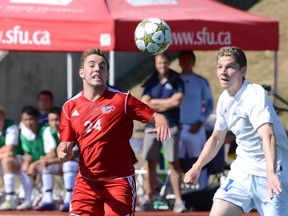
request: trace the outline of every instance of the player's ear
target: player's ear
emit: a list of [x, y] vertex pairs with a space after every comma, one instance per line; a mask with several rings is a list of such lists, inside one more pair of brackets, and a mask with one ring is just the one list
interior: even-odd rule
[[84, 78], [84, 71], [81, 67], [79, 70], [79, 75], [83, 80]]
[[242, 67], [240, 71], [240, 73], [242, 76], [243, 77], [247, 76], [246, 75], [247, 67]]

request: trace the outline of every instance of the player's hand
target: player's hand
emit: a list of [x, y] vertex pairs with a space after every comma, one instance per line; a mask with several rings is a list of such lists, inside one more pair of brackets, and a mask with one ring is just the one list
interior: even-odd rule
[[192, 168], [185, 173], [184, 180], [183, 179], [184, 183], [189, 184], [196, 184], [198, 181], [199, 175], [200, 177], [200, 172], [201, 170], [196, 169], [193, 165]]
[[72, 156], [73, 143], [71, 142], [61, 142], [57, 148], [57, 155], [61, 162], [65, 162], [69, 160]]
[[157, 139], [158, 141], [162, 141], [166, 140], [166, 139], [171, 137], [171, 131], [169, 127], [167, 126], [160, 126], [156, 127], [156, 128], [146, 132], [149, 134], [156, 133], [157, 133]]
[[269, 174], [267, 177], [267, 181], [268, 185], [269, 195], [270, 199], [273, 199], [273, 193], [276, 193], [274, 194], [279, 195], [282, 191], [281, 185], [278, 177], [276, 174]]

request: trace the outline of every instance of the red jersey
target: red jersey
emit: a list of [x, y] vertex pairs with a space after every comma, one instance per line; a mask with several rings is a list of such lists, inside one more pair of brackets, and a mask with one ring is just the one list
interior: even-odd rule
[[95, 101], [90, 101], [85, 98], [81, 92], [65, 103], [62, 110], [60, 126], [60, 132], [61, 142], [77, 142], [80, 154], [79, 167], [80, 174], [84, 177], [96, 180], [100, 180], [111, 179], [128, 176], [134, 174], [134, 164], [137, 160], [129, 142], [133, 132], [133, 120], [141, 121], [143, 123], [147, 123], [152, 117], [155, 111], [128, 93], [123, 93], [109, 87], [100, 98]]

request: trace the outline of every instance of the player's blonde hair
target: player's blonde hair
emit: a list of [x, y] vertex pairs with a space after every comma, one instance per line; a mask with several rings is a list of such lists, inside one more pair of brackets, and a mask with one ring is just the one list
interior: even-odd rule
[[[240, 48], [233, 46], [226, 46], [221, 48], [220, 48], [217, 55], [217, 62], [220, 57], [229, 56], [230, 56], [235, 59], [236, 63], [239, 65], [240, 69], [244, 68], [244, 66], [247, 70], [247, 59], [245, 54], [244, 51]], [[244, 75], [243, 80], [245, 80], [246, 79]]]
[[225, 56], [229, 56], [233, 57], [238, 64], [239, 64], [240, 68], [247, 67], [247, 59], [245, 54], [243, 50], [240, 48], [233, 46], [227, 46], [220, 48], [217, 55], [217, 62], [219, 58]]
[[84, 63], [86, 59], [89, 55], [94, 54], [101, 56], [104, 58], [107, 64], [107, 70], [109, 70], [109, 63], [106, 57], [102, 51], [101, 49], [97, 48], [91, 48], [87, 50], [83, 52], [83, 53], [80, 59], [80, 69], [82, 69], [84, 65]]

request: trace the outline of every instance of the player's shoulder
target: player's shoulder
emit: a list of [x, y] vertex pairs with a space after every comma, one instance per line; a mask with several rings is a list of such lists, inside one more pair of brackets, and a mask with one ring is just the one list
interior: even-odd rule
[[246, 85], [246, 90], [247, 94], [254, 95], [259, 95], [257, 96], [261, 95], [266, 94], [266, 90], [260, 85], [255, 83], [247, 82], [245, 80], [244, 85]]
[[63, 106], [64, 110], [66, 108], [72, 107], [70, 106], [74, 107], [72, 106], [75, 105], [76, 102], [80, 99], [83, 92], [84, 91], [82, 91], [78, 93], [66, 101]]
[[209, 83], [208, 79], [201, 75], [196, 73], [193, 73], [194, 77], [199, 81], [207, 85], [209, 85]]
[[108, 86], [107, 88], [107, 92], [110, 93], [115, 94], [126, 95], [127, 93], [120, 90], [112, 86]]
[[158, 74], [156, 71], [149, 75], [148, 77], [144, 82], [141, 87], [146, 87], [153, 86], [159, 84], [159, 81]]

